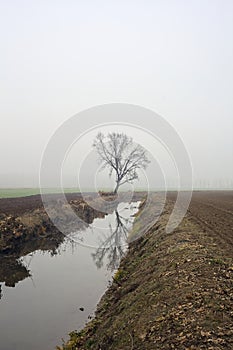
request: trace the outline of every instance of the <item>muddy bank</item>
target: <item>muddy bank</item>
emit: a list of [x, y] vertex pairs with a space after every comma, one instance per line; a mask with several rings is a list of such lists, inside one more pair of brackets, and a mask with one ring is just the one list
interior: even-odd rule
[[[172, 233], [166, 234], [164, 229], [168, 219], [174, 203], [171, 195], [159, 220], [144, 236], [130, 244], [127, 256], [122, 261], [111, 286], [100, 302], [96, 314], [96, 318], [92, 321], [80, 332], [71, 332], [69, 342], [57, 349], [70, 350], [94, 349], [112, 350], [177, 349], [181, 350], [196, 349], [233, 349], [233, 247], [232, 243], [233, 229], [233, 197], [232, 192], [220, 193], [195, 193], [189, 211], [180, 226]], [[140, 224], [140, 213], [135, 223]]]

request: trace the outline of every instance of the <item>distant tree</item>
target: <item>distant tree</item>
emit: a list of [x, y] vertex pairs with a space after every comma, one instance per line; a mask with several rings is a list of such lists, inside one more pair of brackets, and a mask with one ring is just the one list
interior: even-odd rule
[[114, 132], [110, 133], [106, 136], [100, 132], [96, 137], [93, 144], [97, 151], [102, 165], [101, 170], [105, 169], [105, 168], [109, 169], [109, 176], [111, 177], [112, 173], [115, 172], [115, 177], [116, 185], [114, 191], [115, 195], [116, 194], [120, 186], [126, 183], [131, 183], [135, 180], [138, 179], [138, 175], [137, 171], [140, 169], [145, 169], [150, 162], [147, 156], [146, 150], [140, 145], [134, 143], [132, 138], [122, 133], [116, 133]]

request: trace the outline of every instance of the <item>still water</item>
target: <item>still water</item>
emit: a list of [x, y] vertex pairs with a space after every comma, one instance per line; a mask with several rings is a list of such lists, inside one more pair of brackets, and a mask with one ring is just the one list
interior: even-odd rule
[[120, 260], [127, 250], [127, 233], [132, 226], [133, 216], [137, 210], [139, 202], [129, 204], [125, 203], [119, 203], [117, 210], [101, 219], [97, 218], [85, 231], [81, 231], [70, 234], [56, 250], [38, 250], [20, 258], [14, 262], [5, 260], [1, 267], [0, 280], [0, 350], [54, 350], [56, 345], [62, 345], [62, 338], [66, 339], [69, 332], [73, 330], [80, 330], [94, 313], [97, 304], [111, 281], [114, 270], [118, 267]]

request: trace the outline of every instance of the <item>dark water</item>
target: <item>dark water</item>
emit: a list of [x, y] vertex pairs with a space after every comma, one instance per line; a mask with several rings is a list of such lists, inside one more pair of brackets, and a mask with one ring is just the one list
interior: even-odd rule
[[[0, 307], [0, 350], [51, 350], [62, 343], [62, 338], [66, 339], [69, 332], [73, 330], [80, 330], [88, 320], [88, 316], [92, 315], [99, 300], [110, 283], [114, 271], [117, 267], [121, 258], [125, 253], [127, 249], [126, 239], [128, 230], [132, 227], [133, 220], [132, 216], [137, 210], [139, 202], [130, 204], [120, 203], [117, 210], [101, 219], [96, 219], [85, 231], [73, 233], [55, 250], [39, 250], [15, 260], [3, 260], [0, 269], [1, 292]], [[84, 307], [84, 311], [79, 310]]]

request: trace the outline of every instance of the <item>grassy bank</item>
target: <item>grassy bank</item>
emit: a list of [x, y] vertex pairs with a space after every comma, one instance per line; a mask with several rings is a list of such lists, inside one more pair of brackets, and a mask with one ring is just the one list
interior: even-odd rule
[[[98, 349], [105, 350], [134, 350], [177, 349], [181, 350], [202, 349], [233, 349], [233, 260], [231, 251], [218, 242], [218, 236], [212, 236], [211, 232], [194, 221], [190, 215], [186, 216], [180, 226], [173, 233], [165, 234], [165, 227], [174, 203], [168, 201], [164, 211], [159, 220], [152, 228], [148, 229], [145, 235], [130, 244], [128, 255], [123, 260], [110, 288], [99, 303], [95, 318], [80, 332], [72, 331], [69, 341], [57, 349], [70, 350]], [[142, 226], [139, 214], [135, 223], [134, 234], [137, 234], [137, 228]]]

